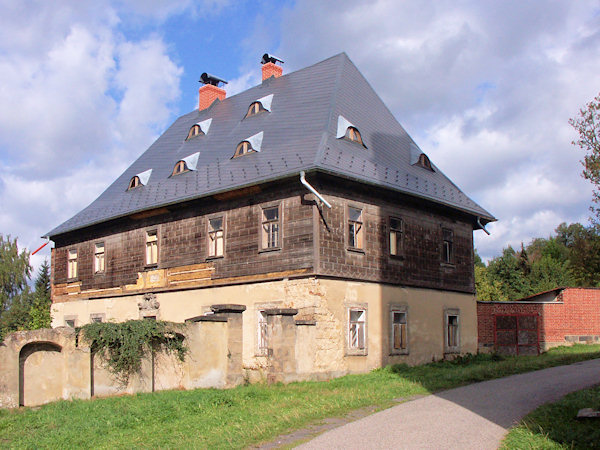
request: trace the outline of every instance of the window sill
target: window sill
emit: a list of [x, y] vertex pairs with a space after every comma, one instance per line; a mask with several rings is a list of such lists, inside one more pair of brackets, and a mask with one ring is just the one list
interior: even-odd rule
[[74, 283], [79, 281], [78, 277], [73, 277], [75, 278], [69, 278], [67, 279], [67, 283]]
[[353, 253], [362, 254], [364, 255], [365, 253], [364, 249], [352, 247], [347, 247], [347, 249], [346, 250]]
[[397, 350], [389, 353], [390, 356], [398, 356], [409, 355], [409, 351], [407, 350]]
[[158, 263], [154, 263], [152, 264], [147, 264], [144, 266], [144, 270], [153, 270], [158, 268]]
[[269, 248], [263, 248], [259, 250], [259, 253], [267, 253], [272, 252], [281, 251], [281, 247], [273, 247]]
[[209, 261], [223, 259], [224, 257], [224, 255], [220, 255], [216, 256], [210, 256], [206, 257], [206, 261]]
[[392, 260], [399, 262], [403, 262], [405, 260], [405, 256], [402, 254], [397, 255], [393, 254], [389, 254], [389, 258]]
[[104, 277], [106, 274], [106, 272], [104, 271], [94, 272], [94, 277]]
[[442, 267], [454, 269], [455, 268], [455, 264], [453, 263], [441, 262], [440, 265]]
[[367, 356], [368, 352], [366, 348], [363, 349], [347, 348], [345, 352], [345, 356]]
[[460, 349], [458, 348], [447, 348], [444, 350], [444, 354], [460, 354]]

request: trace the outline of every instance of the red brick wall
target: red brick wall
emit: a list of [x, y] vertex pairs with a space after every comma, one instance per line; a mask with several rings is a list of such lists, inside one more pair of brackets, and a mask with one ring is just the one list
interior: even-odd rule
[[[494, 333], [495, 321], [494, 317], [497, 315], [524, 315], [526, 314], [539, 315], [539, 324], [543, 322], [542, 314], [544, 305], [537, 303], [507, 303], [477, 302], [478, 339], [479, 346], [494, 346]], [[543, 340], [541, 334], [540, 335], [540, 340]]]
[[566, 336], [600, 336], [600, 290], [596, 289], [574, 288], [568, 288], [563, 291], [558, 300], [562, 300], [563, 304], [545, 304], [543, 313], [544, 315], [544, 326], [543, 333], [547, 342], [564, 342]]

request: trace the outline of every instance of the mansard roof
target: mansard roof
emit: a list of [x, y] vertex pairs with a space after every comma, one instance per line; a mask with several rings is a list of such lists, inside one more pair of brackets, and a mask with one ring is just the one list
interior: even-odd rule
[[[383, 187], [445, 205], [480, 218], [483, 224], [495, 220], [492, 215], [469, 198], [432, 163], [431, 171], [414, 163], [421, 151], [388, 109], [344, 52], [314, 65], [277, 78], [269, 78], [258, 85], [222, 101], [217, 100], [208, 108], [201, 111], [195, 110], [178, 118], [137, 160], [92, 203], [73, 217], [48, 233], [50, 237], [135, 213], [253, 185], [297, 175], [301, 171], [320, 171], [361, 182]], [[238, 144], [260, 134], [261, 138], [259, 151], [232, 158]], [[340, 123], [349, 124], [359, 131], [364, 145], [338, 137]], [[199, 152], [194, 169], [171, 177], [175, 163]], [[245, 117], [251, 103], [270, 97], [269, 111]], [[127, 190], [132, 177], [150, 170], [151, 175], [142, 186]], [[199, 123], [210, 124], [207, 133], [186, 139], [190, 128]]]

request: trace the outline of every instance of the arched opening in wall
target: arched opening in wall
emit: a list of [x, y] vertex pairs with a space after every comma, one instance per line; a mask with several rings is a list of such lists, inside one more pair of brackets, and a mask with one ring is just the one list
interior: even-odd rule
[[62, 399], [63, 381], [63, 374], [62, 347], [56, 343], [48, 342], [33, 342], [27, 344], [21, 348], [19, 355], [19, 406], [32, 406], [50, 402], [56, 400]]

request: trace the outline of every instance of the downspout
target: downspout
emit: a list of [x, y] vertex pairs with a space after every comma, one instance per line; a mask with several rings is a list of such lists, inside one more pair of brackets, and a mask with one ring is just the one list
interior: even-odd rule
[[490, 235], [490, 233], [481, 222], [481, 218], [479, 217], [477, 217], [477, 223], [481, 228], [487, 235]]
[[318, 193], [315, 188], [310, 185], [306, 180], [305, 177], [305, 172], [301, 170], [300, 175], [300, 180], [303, 185], [320, 200], [323, 204], [329, 208], [331, 208], [331, 204], [324, 199], [321, 194]]

